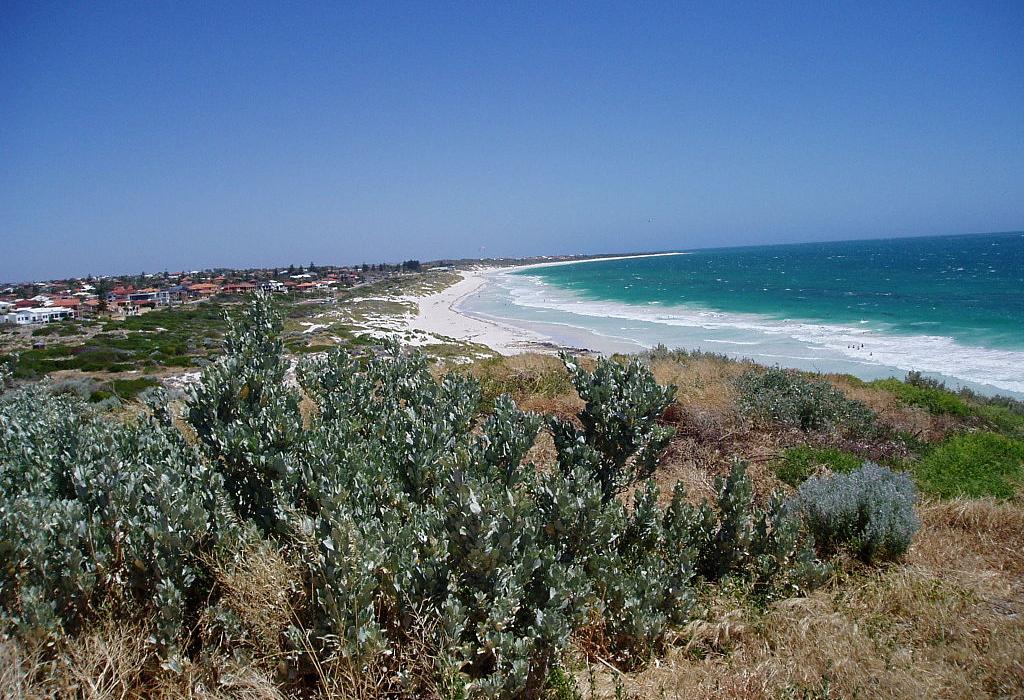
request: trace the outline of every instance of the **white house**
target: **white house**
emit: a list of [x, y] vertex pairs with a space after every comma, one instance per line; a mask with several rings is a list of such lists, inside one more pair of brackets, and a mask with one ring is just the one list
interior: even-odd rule
[[62, 307], [36, 307], [34, 308], [25, 308], [0, 316], [0, 320], [5, 323], [10, 323], [18, 325], [41, 324], [54, 322], [75, 317], [75, 313], [73, 309]]

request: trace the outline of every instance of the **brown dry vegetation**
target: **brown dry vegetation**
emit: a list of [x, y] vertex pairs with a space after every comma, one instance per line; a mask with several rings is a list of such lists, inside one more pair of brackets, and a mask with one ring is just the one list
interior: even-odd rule
[[[1024, 505], [1019, 497], [1004, 503], [989, 499], [924, 502], [920, 508], [922, 527], [904, 561], [876, 568], [841, 559], [830, 583], [809, 597], [784, 600], [762, 607], [740, 591], [714, 589], [701, 601], [706, 614], [682, 630], [662, 658], [632, 673], [615, 671], [586, 640], [567, 659], [583, 698], [1024, 698]], [[131, 627], [106, 622], [55, 650], [28, 650], [11, 642], [0, 643], [0, 697], [123, 698], [380, 698], [395, 683], [379, 668], [316, 667], [303, 678], [290, 677], [278, 667], [282, 634], [289, 622], [299, 576], [280, 552], [263, 549], [244, 553], [215, 567], [224, 605], [237, 616], [248, 633], [251, 657], [244, 662], [219, 653], [213, 625], [199, 633], [208, 652], [175, 671], [160, 668], [148, 650], [144, 620]], [[896, 449], [885, 443], [853, 445], [837, 437], [755, 425], [737, 409], [735, 381], [750, 365], [710, 356], [653, 360], [652, 369], [659, 382], [679, 386], [677, 401], [664, 418], [678, 429], [655, 477], [665, 498], [680, 479], [694, 502], [713, 495], [715, 477], [726, 474], [734, 458], [746, 459], [758, 495], [786, 488], [774, 474], [770, 464], [784, 448], [800, 444], [843, 447], [868, 456]], [[582, 406], [558, 359], [540, 354], [483, 361], [463, 369], [481, 381], [485, 401], [507, 391], [524, 409], [571, 418]], [[893, 394], [837, 375], [827, 380], [876, 412], [880, 424], [934, 443], [958, 427], [955, 419], [901, 404]], [[542, 433], [527, 458], [549, 468], [556, 457], [550, 436]], [[406, 669], [424, 669], [439, 650], [410, 644]]]
[[[1018, 505], [978, 500], [924, 505], [921, 510], [923, 527], [904, 562], [877, 570], [851, 565], [828, 586], [808, 598], [783, 600], [762, 611], [730, 598], [711, 602], [717, 621], [693, 624], [660, 663], [619, 680], [629, 696], [676, 698], [909, 698], [1020, 697], [1024, 687], [1024, 510]], [[594, 698], [615, 698], [615, 674], [596, 663]], [[587, 688], [591, 682], [585, 669], [579, 673], [580, 687]]]

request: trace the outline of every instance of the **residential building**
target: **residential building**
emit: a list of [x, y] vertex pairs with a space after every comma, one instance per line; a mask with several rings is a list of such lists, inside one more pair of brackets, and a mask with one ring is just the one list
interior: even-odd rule
[[0, 321], [18, 325], [43, 324], [75, 318], [76, 314], [74, 309], [57, 306], [43, 307], [21, 308], [13, 312], [0, 316]]

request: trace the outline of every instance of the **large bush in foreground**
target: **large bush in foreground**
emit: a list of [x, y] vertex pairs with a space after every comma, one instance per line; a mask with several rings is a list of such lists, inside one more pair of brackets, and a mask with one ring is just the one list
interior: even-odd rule
[[220, 475], [189, 446], [163, 413], [118, 423], [77, 398], [53, 395], [39, 387], [5, 395], [0, 401], [0, 559], [5, 567], [0, 575], [0, 618], [24, 638], [44, 639], [78, 631], [101, 611], [127, 615], [152, 615], [156, 622], [155, 642], [168, 655], [174, 656], [185, 627], [194, 622], [210, 588], [202, 560], [232, 528]]
[[389, 694], [535, 698], [574, 634], [588, 634], [606, 657], [624, 666], [642, 662], [660, 649], [667, 632], [693, 615], [694, 587], [734, 576], [765, 596], [792, 592], [812, 583], [819, 569], [799, 525], [776, 501], [759, 508], [741, 464], [720, 485], [716, 502], [691, 506], [678, 485], [666, 508], [649, 476], [672, 432], [658, 421], [672, 395], [640, 365], [599, 360], [591, 373], [568, 361], [573, 384], [586, 403], [575, 422], [548, 420], [557, 448], [557, 464], [541, 470], [526, 459], [545, 419], [522, 411], [507, 397], [498, 397], [484, 416], [477, 383], [454, 373], [436, 381], [423, 356], [391, 346], [378, 356], [357, 359], [339, 350], [300, 363], [291, 382], [278, 338], [279, 321], [267, 298], [261, 297], [231, 324], [223, 358], [205, 369], [188, 397], [185, 413], [195, 448], [176, 429], [159, 401], [141, 418], [100, 417], [82, 401], [38, 391], [16, 392], [0, 403], [0, 530], [12, 565], [0, 572], [0, 603], [5, 623], [22, 635], [72, 633], [102, 615], [156, 615], [160, 653], [196, 653], [195, 620], [214, 621], [222, 645], [247, 643], [234, 629], [212, 563], [243, 537], [262, 537], [266, 546], [283, 551], [302, 575], [281, 641], [292, 677], [372, 677]]
[[896, 559], [906, 552], [920, 524], [915, 511], [917, 496], [916, 489], [909, 475], [903, 472], [895, 472], [871, 462], [866, 462], [858, 469], [849, 473], [809, 479], [800, 486], [795, 505], [803, 514], [817, 544], [827, 552], [847, 549], [864, 561]]

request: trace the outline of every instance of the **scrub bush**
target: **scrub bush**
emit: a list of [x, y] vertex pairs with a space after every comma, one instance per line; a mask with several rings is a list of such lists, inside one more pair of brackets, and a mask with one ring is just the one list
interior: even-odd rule
[[977, 432], [953, 436], [925, 455], [914, 467], [914, 475], [925, 492], [943, 498], [951, 498], [959, 496], [975, 497], [994, 496], [998, 498], [1012, 498], [1024, 481], [1024, 441], [989, 432]]
[[906, 552], [920, 524], [915, 509], [918, 492], [908, 474], [891, 470], [866, 461], [859, 469], [847, 474], [838, 474], [823, 478], [811, 478], [800, 487], [795, 503], [822, 550], [829, 553], [846, 548], [865, 562], [896, 559]]
[[649, 370], [637, 358], [625, 365], [606, 358], [599, 358], [594, 373], [588, 372], [564, 353], [562, 358], [574, 386], [586, 405], [577, 417], [583, 426], [582, 431], [569, 422], [556, 418], [549, 419], [561, 466], [570, 470], [582, 465], [588, 469], [601, 485], [603, 501], [607, 502], [635, 481], [651, 475], [656, 467], [658, 458], [674, 434], [674, 430], [656, 423], [674, 399], [676, 387], [660, 387]]
[[245, 311], [229, 320], [230, 328], [224, 339], [225, 357], [203, 368], [199, 382], [190, 388], [187, 417], [207, 455], [216, 462], [241, 517], [252, 520], [267, 533], [279, 526], [282, 515], [277, 510], [281, 502], [273, 488], [285, 473], [288, 451], [298, 437], [301, 427], [298, 393], [283, 384], [287, 367], [279, 337], [281, 322], [268, 295], [258, 295]]
[[221, 481], [168, 422], [152, 416], [121, 425], [101, 417], [82, 400], [67, 394], [53, 395], [41, 387], [6, 394], [0, 402], [0, 556], [5, 563], [0, 582], [0, 618], [24, 639], [44, 640], [76, 632], [105, 609], [128, 616], [153, 615], [155, 622], [154, 642], [171, 657], [185, 630], [193, 622], [209, 591], [200, 558], [215, 546], [228, 525]]
[[764, 370], [753, 369], [743, 374], [738, 380], [740, 395], [740, 407], [756, 420], [773, 422], [805, 431], [835, 431], [859, 434], [867, 432], [874, 422], [874, 413], [864, 404], [848, 398], [839, 390], [826, 382], [809, 378], [794, 370], [776, 368]]
[[714, 504], [704, 503], [691, 514], [686, 514], [686, 506], [680, 505], [683, 493], [678, 485], [671, 508], [680, 522], [690, 522], [690, 545], [693, 550], [696, 572], [706, 581], [716, 581], [728, 576], [745, 578], [753, 582], [753, 592], [764, 595], [801, 592], [817, 586], [823, 579], [828, 570], [814, 558], [813, 541], [804, 536], [799, 519], [787, 510], [779, 497], [773, 497], [763, 506], [754, 505], [752, 485], [743, 462], [736, 460], [728, 477], [716, 479], [716, 500]]
[[959, 417], [965, 417], [971, 414], [971, 408], [961, 397], [946, 388], [939, 382], [927, 378], [917, 373], [910, 372], [905, 382], [897, 379], [887, 379], [874, 381], [872, 385], [892, 392], [902, 403], [920, 407], [934, 415], [951, 415]]
[[859, 467], [862, 463], [862, 459], [856, 455], [834, 448], [815, 448], [804, 445], [800, 445], [786, 450], [773, 465], [773, 469], [780, 480], [794, 487], [798, 486], [810, 476], [818, 466], [824, 466], [834, 473], [849, 472]]
[[[175, 429], [162, 392], [147, 390], [149, 412], [142, 416], [101, 417], [82, 400], [31, 389], [0, 398], [0, 540], [7, 566], [0, 574], [0, 615], [23, 638], [75, 633], [103, 613], [156, 619], [154, 638], [168, 663], [189, 651], [194, 627], [225, 646], [250, 643], [283, 650], [290, 674], [372, 675], [382, 691], [395, 696], [538, 697], [574, 634], [593, 634], [613, 662], [634, 667], [662, 649], [668, 630], [691, 619], [695, 587], [727, 577], [743, 578], [764, 595], [801, 590], [819, 569], [799, 525], [776, 501], [757, 507], [741, 464], [721, 483], [716, 503], [690, 506], [678, 484], [666, 508], [649, 476], [672, 432], [657, 422], [673, 396], [641, 364], [600, 361], [592, 374], [563, 357], [584, 403], [577, 426], [524, 412], [507, 396], [497, 396], [488, 415], [480, 417], [481, 391], [476, 381], [455, 373], [436, 381], [424, 356], [389, 343], [379, 354], [357, 359], [340, 349], [300, 361], [291, 382], [280, 342], [280, 318], [267, 296], [257, 294], [251, 306], [230, 321], [223, 357], [206, 367], [186, 400], [185, 415], [196, 445]], [[284, 569], [300, 577], [285, 595], [290, 625], [274, 640], [279, 623], [246, 634], [244, 618], [232, 611], [216, 562], [230, 561], [233, 552], [272, 551], [289, 557]], [[544, 426], [555, 434], [557, 469], [539, 470], [525, 459]]]
[[100, 382], [91, 377], [66, 377], [49, 383], [49, 391], [54, 394], [69, 394], [85, 400], [90, 399], [100, 388]]

